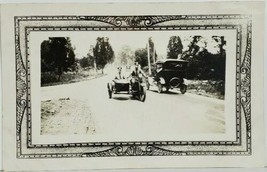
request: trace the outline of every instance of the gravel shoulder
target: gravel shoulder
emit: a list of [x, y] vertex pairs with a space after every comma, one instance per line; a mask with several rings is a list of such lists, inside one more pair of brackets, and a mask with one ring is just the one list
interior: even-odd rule
[[90, 107], [86, 101], [78, 100], [67, 98], [63, 99], [53, 100], [41, 101], [41, 135], [50, 134], [48, 135], [65, 134], [95, 134], [96, 130], [94, 123], [94, 119], [92, 119], [92, 113]]

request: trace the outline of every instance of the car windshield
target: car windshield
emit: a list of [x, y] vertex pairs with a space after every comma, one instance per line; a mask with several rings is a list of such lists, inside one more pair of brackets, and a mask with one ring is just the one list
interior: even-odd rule
[[171, 62], [166, 62], [164, 66], [165, 69], [180, 69], [184, 67], [184, 64], [182, 63], [177, 62], [173, 62], [169, 61]]

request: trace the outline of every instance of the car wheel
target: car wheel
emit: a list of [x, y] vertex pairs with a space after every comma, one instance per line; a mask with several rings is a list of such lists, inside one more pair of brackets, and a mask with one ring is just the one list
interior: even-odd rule
[[162, 93], [163, 87], [161, 83], [159, 81], [157, 85], [158, 87], [158, 93]]
[[187, 90], [187, 86], [183, 84], [180, 88], [181, 93], [184, 94], [185, 94], [185, 93]]

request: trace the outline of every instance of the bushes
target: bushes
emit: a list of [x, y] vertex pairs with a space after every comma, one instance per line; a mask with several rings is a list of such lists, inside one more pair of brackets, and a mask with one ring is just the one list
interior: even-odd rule
[[212, 80], [189, 80], [187, 81], [188, 87], [188, 91], [190, 92], [194, 92], [198, 94], [204, 95], [208, 95], [218, 97], [216, 98], [224, 99], [225, 89], [225, 84], [223, 80], [216, 81]]
[[58, 75], [53, 72], [42, 72], [41, 75], [41, 86], [43, 86], [49, 83], [59, 82], [58, 81]]
[[42, 72], [41, 75], [41, 86], [49, 86], [63, 84], [76, 82], [92, 78], [100, 76], [102, 76], [102, 74], [96, 73], [93, 69], [89, 69], [89, 68], [87, 69], [82, 69], [76, 72], [63, 72], [63, 74], [61, 76], [60, 80], [58, 80], [58, 75], [53, 72]]
[[46, 72], [41, 74], [41, 86], [45, 86], [54, 85], [60, 84], [67, 83], [77, 78], [78, 74], [77, 76], [74, 72], [63, 72], [63, 74], [61, 76], [60, 80], [58, 80], [58, 75], [57, 75], [52, 72]]

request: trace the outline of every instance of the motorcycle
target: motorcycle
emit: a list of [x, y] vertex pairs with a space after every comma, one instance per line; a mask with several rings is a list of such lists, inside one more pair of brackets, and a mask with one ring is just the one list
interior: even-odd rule
[[146, 98], [145, 82], [144, 84], [143, 79], [141, 75], [141, 74], [138, 76], [136, 76], [132, 77], [130, 81], [131, 91], [132, 96], [135, 97], [141, 101], [144, 102]]
[[127, 92], [125, 93], [130, 94], [135, 98], [136, 98], [141, 101], [144, 102], [146, 98], [146, 96], [145, 83], [144, 83], [141, 75], [137, 75], [139, 76], [133, 76], [129, 79], [128, 77], [128, 80], [124, 79], [115, 79], [110, 83], [107, 84], [109, 98], [111, 99], [112, 98], [112, 94], [115, 94], [121, 92]]

